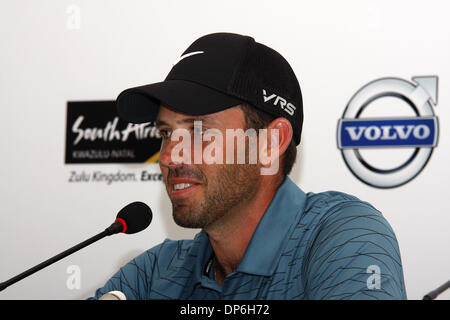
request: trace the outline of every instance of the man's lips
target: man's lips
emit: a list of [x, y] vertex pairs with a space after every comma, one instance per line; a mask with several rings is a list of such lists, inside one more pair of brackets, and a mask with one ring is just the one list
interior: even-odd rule
[[173, 198], [183, 198], [188, 196], [200, 186], [199, 182], [190, 178], [178, 177], [174, 178], [169, 178], [168, 180], [170, 188], [170, 196]]
[[171, 185], [176, 184], [184, 183], [195, 184], [201, 184], [198, 181], [191, 178], [179, 177], [171, 177], [173, 178], [169, 178], [168, 181]]

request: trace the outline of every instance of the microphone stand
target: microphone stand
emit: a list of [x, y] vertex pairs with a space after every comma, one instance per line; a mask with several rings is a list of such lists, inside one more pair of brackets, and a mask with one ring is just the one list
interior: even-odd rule
[[430, 292], [423, 297], [423, 300], [432, 300], [434, 299], [440, 294], [446, 290], [450, 287], [450, 280], [448, 281], [436, 289]]
[[117, 233], [121, 232], [123, 229], [123, 225], [118, 220], [109, 227], [102, 232], [76, 245], [69, 249], [64, 251], [57, 255], [35, 266], [12, 278], [4, 282], [0, 283], [0, 291], [2, 291], [11, 285], [29, 276], [50, 265], [83, 248], [107, 236]]

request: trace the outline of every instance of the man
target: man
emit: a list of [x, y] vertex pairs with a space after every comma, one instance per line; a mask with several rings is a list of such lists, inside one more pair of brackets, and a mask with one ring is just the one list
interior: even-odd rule
[[[118, 271], [92, 298], [98, 298], [110, 291], [122, 291], [128, 299], [406, 299], [399, 248], [392, 229], [377, 209], [353, 196], [337, 192], [305, 193], [287, 176], [295, 162], [296, 148], [300, 141], [303, 118], [302, 98], [299, 84], [288, 62], [276, 52], [246, 36], [226, 33], [218, 33], [205, 36], [195, 41], [176, 62], [164, 82], [124, 90], [117, 99], [119, 116], [128, 121], [138, 123], [156, 120], [162, 139], [159, 163], [172, 204], [174, 221], [182, 227], [203, 229], [193, 240], [174, 241], [168, 240], [138, 256]], [[237, 143], [239, 133], [245, 132], [242, 140], [244, 145]]]

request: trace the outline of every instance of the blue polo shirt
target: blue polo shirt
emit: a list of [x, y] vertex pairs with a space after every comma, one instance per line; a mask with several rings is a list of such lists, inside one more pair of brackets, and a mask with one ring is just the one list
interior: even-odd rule
[[171, 241], [167, 239], [162, 243], [146, 251], [121, 268], [91, 299], [97, 299], [107, 292], [114, 290], [122, 291], [128, 299], [345, 299], [406, 299], [406, 295], [399, 248], [393, 231], [380, 212], [368, 203], [347, 194], [333, 191], [305, 194], [290, 178], [286, 178], [259, 223], [237, 269], [225, 278], [222, 287], [214, 280], [211, 262], [213, 252], [207, 233], [201, 230], [192, 240]]

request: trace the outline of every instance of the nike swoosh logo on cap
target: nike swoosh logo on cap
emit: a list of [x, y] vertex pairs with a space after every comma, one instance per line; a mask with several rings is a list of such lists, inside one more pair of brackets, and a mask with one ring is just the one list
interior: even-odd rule
[[183, 55], [176, 60], [173, 64], [173, 66], [175, 65], [185, 58], [195, 55], [199, 54], [203, 54], [205, 52], [203, 51], [194, 51], [196, 52], [191, 52]]

